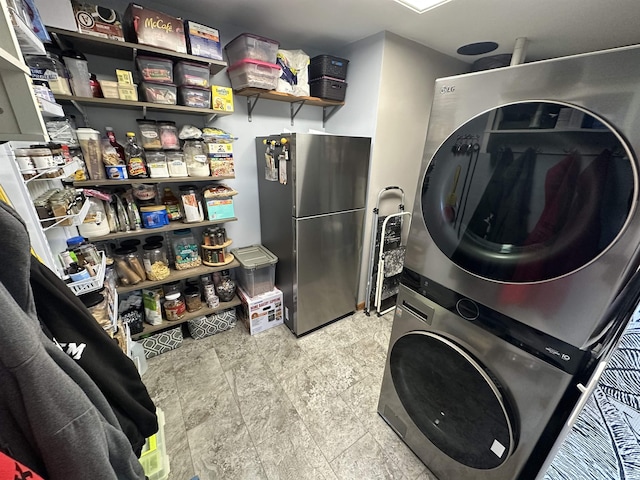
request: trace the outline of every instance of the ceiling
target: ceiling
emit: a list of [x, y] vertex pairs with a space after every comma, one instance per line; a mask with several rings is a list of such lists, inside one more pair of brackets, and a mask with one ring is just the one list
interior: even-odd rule
[[[470, 63], [482, 57], [513, 52], [516, 38], [525, 36], [528, 40], [526, 62], [640, 43], [640, 0], [454, 0], [420, 15], [390, 0], [180, 0], [180, 10], [188, 13], [191, 19], [215, 17], [220, 23], [240, 26], [248, 31], [279, 40], [281, 48], [290, 49], [312, 46], [319, 52], [331, 53], [347, 44], [386, 30]], [[500, 45], [494, 52], [472, 57], [456, 54], [457, 47], [479, 41], [494, 41]], [[176, 0], [157, 0], [153, 3], [176, 7]]]

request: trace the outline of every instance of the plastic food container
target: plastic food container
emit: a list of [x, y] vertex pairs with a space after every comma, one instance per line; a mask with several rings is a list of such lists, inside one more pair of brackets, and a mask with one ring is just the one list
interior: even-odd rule
[[141, 92], [142, 96], [145, 101], [158, 104], [175, 105], [177, 102], [177, 89], [175, 85], [146, 82], [142, 82], [141, 87]]
[[89, 173], [90, 179], [95, 180], [105, 179], [106, 174], [102, 162], [102, 152], [100, 144], [101, 135], [99, 131], [88, 128], [77, 128], [76, 133], [79, 141], [86, 167]]
[[275, 286], [275, 270], [278, 259], [276, 256], [262, 245], [254, 245], [252, 246], [234, 249], [231, 252], [242, 266], [236, 270], [241, 288], [251, 297], [272, 291]]
[[158, 121], [157, 125], [159, 131], [162, 148], [166, 150], [180, 150], [180, 141], [178, 135], [178, 130], [175, 122], [171, 121]]
[[158, 150], [162, 149], [162, 145], [157, 124], [155, 120], [138, 119], [137, 122], [140, 134], [141, 145], [145, 151], [148, 150]]
[[108, 179], [119, 180], [124, 180], [128, 179], [127, 169], [126, 165], [106, 165], [105, 168], [106, 174]]
[[209, 84], [209, 78], [210, 74], [208, 65], [204, 65], [191, 62], [180, 61], [176, 64], [175, 71], [175, 83], [179, 86], [193, 86], [205, 88], [208, 88]]
[[169, 177], [188, 177], [188, 172], [187, 165], [185, 160], [183, 152], [179, 151], [165, 151], [169, 172]]
[[142, 221], [145, 228], [159, 228], [165, 226], [169, 224], [166, 207], [162, 205], [162, 206], [155, 205], [153, 206], [146, 206], [140, 207], [140, 212]]
[[188, 87], [184, 86], [178, 88], [179, 96], [179, 104], [181, 105], [199, 108], [211, 108], [211, 91], [206, 88]]
[[170, 60], [161, 58], [145, 56], [137, 56], [136, 61], [137, 67], [140, 73], [142, 80], [159, 83], [173, 83], [173, 62]]
[[110, 98], [119, 99], [118, 82], [114, 81], [104, 80], [99, 81], [104, 98]]
[[148, 152], [146, 155], [147, 164], [150, 174], [150, 178], [165, 178], [170, 177], [165, 153], [161, 151], [157, 152]]
[[118, 95], [121, 100], [138, 101], [138, 97], [137, 86], [136, 84], [126, 84], [118, 83]]
[[248, 58], [270, 63], [275, 63], [279, 42], [268, 38], [248, 33], [244, 33], [231, 40], [225, 47], [230, 66], [244, 59]]
[[272, 90], [276, 89], [278, 79], [280, 75], [280, 68], [278, 65], [248, 58], [246, 58], [232, 65], [227, 70], [232, 86], [234, 90], [240, 90], [251, 87]]
[[176, 270], [182, 270], [197, 267], [202, 264], [201, 258], [199, 252], [198, 246], [190, 229], [181, 229], [173, 232], [173, 236], [172, 243], [174, 252], [175, 264]]

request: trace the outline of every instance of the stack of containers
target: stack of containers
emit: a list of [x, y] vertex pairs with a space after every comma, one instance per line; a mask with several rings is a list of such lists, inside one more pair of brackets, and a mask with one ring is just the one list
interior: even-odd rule
[[329, 55], [320, 55], [311, 59], [309, 67], [309, 76], [310, 96], [337, 101], [344, 101], [347, 87], [346, 77], [349, 60]]
[[237, 91], [247, 88], [258, 88], [268, 90], [275, 90], [280, 73], [280, 68], [276, 63], [276, 58], [279, 45], [277, 41], [249, 33], [243, 33], [234, 39], [225, 46], [229, 66], [227, 71], [231, 82], [232, 88]]
[[201, 108], [211, 108], [211, 91], [209, 88], [209, 80], [210, 74], [208, 65], [184, 61], [180, 61], [176, 63], [175, 72], [175, 77], [178, 88], [178, 100], [180, 105]]

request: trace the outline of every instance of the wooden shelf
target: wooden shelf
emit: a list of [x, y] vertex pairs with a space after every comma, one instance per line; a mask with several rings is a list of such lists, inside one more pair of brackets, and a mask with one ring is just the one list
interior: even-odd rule
[[159, 331], [171, 328], [204, 315], [208, 315], [235, 307], [241, 305], [241, 302], [237, 295], [229, 302], [220, 302], [220, 306], [213, 309], [205, 307], [195, 312], [187, 312], [182, 319], [175, 321], [171, 321], [163, 320], [161, 324], [155, 325], [144, 324], [144, 328], [142, 332], [132, 335], [132, 339], [134, 340], [142, 338]]
[[118, 286], [117, 290], [119, 294], [163, 285], [174, 281], [197, 277], [211, 273], [238, 267], [241, 265], [236, 259], [230, 263], [226, 265], [218, 267], [213, 267], [204, 265], [197, 267], [184, 270], [171, 270], [171, 274], [162, 280], [156, 281], [143, 281], [135, 285], [123, 286]]
[[214, 110], [210, 108], [200, 108], [177, 105], [168, 105], [139, 101], [133, 101], [110, 98], [81, 97], [68, 95], [56, 94], [55, 97], [58, 102], [75, 104], [89, 106], [106, 107], [106, 108], [142, 110], [168, 112], [182, 114], [191, 114], [217, 116], [222, 116], [231, 115], [233, 112], [223, 112]]
[[235, 179], [235, 174], [234, 176], [206, 177], [178, 177], [156, 178], [131, 179], [117, 180], [106, 179], [104, 180], [92, 180], [74, 181], [74, 187], [94, 186], [116, 187], [131, 184], [150, 184], [173, 183], [196, 183]]
[[[238, 91], [234, 91], [235, 95], [247, 97], [248, 121], [252, 122], [252, 113], [255, 106], [259, 99], [263, 98], [269, 100], [291, 103], [290, 112], [291, 124], [293, 127], [295, 117], [304, 105], [323, 107], [323, 126], [325, 126], [327, 120], [342, 107], [346, 103], [343, 101], [339, 101], [323, 99], [315, 97], [297, 96], [275, 91], [256, 88], [246, 88]], [[297, 108], [293, 107], [297, 104]]]
[[256, 88], [247, 88], [233, 92], [237, 95], [247, 97], [259, 96], [261, 98], [283, 102], [294, 103], [304, 102], [304, 104], [309, 105], [326, 107], [331, 106], [342, 106], [346, 102], [342, 101], [327, 100], [315, 97], [296, 96], [280, 92], [267, 90]]
[[90, 54], [109, 57], [118, 59], [133, 60], [135, 53], [139, 52], [166, 57], [176, 60], [185, 60], [189, 61], [209, 64], [209, 68], [212, 75], [214, 75], [227, 67], [226, 62], [219, 60], [214, 60], [203, 57], [180, 53], [156, 47], [139, 44], [135, 43], [106, 39], [99, 37], [61, 29], [52, 27], [46, 27], [50, 35], [58, 40], [62, 40], [72, 44], [75, 49], [85, 54]]
[[231, 217], [233, 218], [193, 223], [186, 223], [178, 221], [175, 221], [166, 226], [158, 228], [145, 228], [128, 232], [121, 232], [111, 233], [107, 235], [99, 236], [90, 236], [89, 240], [93, 242], [98, 241], [107, 241], [116, 239], [151, 235], [183, 229], [204, 227], [214, 225], [222, 224], [228, 222], [237, 221], [237, 217]]

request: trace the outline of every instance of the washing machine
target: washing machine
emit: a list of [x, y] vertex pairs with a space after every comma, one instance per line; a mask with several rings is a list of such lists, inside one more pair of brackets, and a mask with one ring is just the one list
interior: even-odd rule
[[605, 337], [610, 326], [602, 323], [604, 313], [639, 265], [640, 217], [637, 209], [640, 132], [640, 47], [635, 46], [491, 70], [437, 80], [407, 245], [405, 267], [458, 293], [548, 335], [582, 349], [593, 349]]
[[439, 285], [413, 278], [411, 287], [405, 282], [400, 288], [378, 408], [378, 412], [439, 480], [514, 480], [526, 470], [531, 455], [575, 374], [586, 359], [580, 350], [543, 334]]

